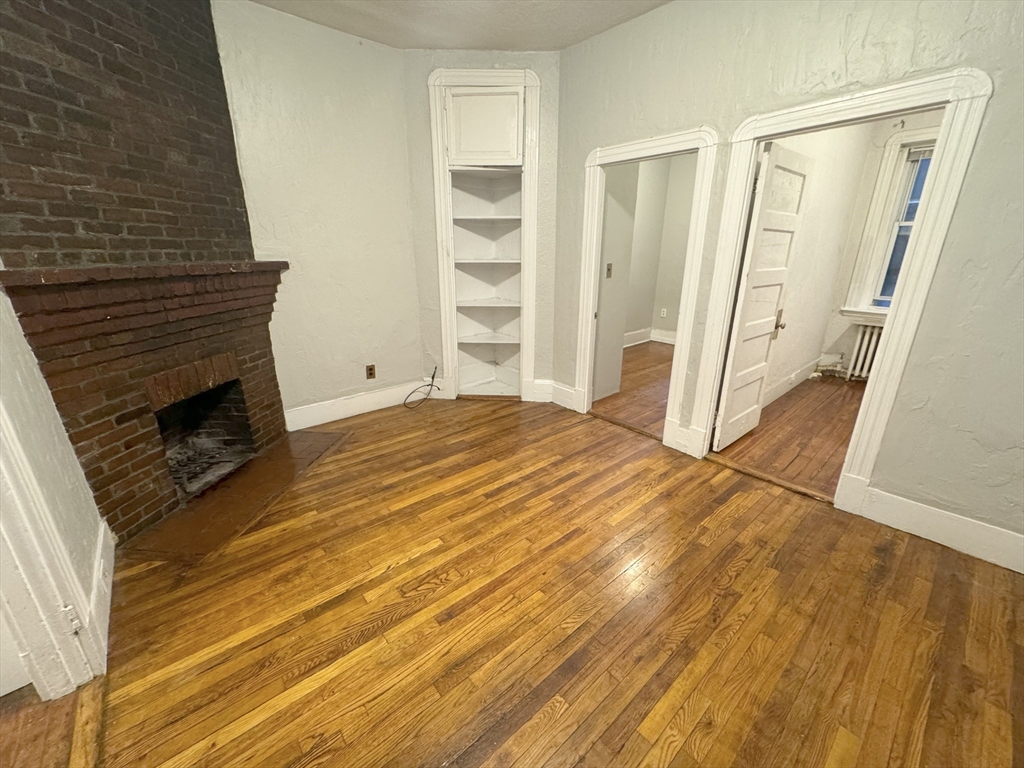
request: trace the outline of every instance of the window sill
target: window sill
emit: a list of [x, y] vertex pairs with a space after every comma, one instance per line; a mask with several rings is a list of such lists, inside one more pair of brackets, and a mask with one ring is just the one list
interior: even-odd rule
[[848, 307], [844, 307], [839, 310], [841, 315], [850, 319], [861, 325], [884, 326], [888, 313], [888, 308], [876, 307], [866, 307], [862, 308]]

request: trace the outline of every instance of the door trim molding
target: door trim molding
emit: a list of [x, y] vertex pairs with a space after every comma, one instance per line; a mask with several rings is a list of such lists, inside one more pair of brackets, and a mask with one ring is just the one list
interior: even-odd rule
[[[716, 153], [719, 141], [718, 134], [709, 126], [700, 126], [694, 129], [617, 145], [593, 149], [586, 161], [582, 251], [575, 382], [575, 410], [585, 413], [592, 407], [594, 346], [596, 335], [595, 313], [599, 288], [599, 268], [602, 232], [606, 166], [653, 159], [690, 152], [697, 152], [695, 184], [681, 293], [666, 417], [666, 423], [678, 424], [688, 363], [688, 355], [696, 321], [696, 303], [700, 271], [700, 256], [704, 248]], [[675, 430], [666, 429], [664, 444], [679, 451]]]
[[859, 481], [865, 485], [872, 475], [886, 424], [889, 419], [947, 232], [992, 89], [992, 81], [986, 73], [975, 69], [959, 69], [748, 118], [736, 131], [733, 137], [703, 345], [697, 377], [696, 395], [691, 434], [702, 434], [702, 442], [692, 454], [699, 458], [706, 455], [724, 368], [726, 345], [735, 301], [734, 294], [742, 263], [742, 246], [757, 142], [782, 135], [879, 118], [890, 114], [941, 107], [945, 108], [918, 225], [914, 227], [908, 247], [905, 271], [899, 282], [878, 351], [878, 362], [869, 380], [848, 451], [836, 497], [836, 507], [852, 511], [844, 501], [844, 486]]
[[[106, 670], [107, 640], [114, 556], [114, 538], [97, 512], [91, 582], [87, 593], [76, 576], [58, 532], [55, 515], [19, 439], [5, 405], [0, 402], [0, 494], [3, 511], [0, 521], [0, 578], [4, 585], [2, 610], [37, 693], [46, 701], [61, 696]], [[68, 608], [73, 608], [82, 626], [72, 632]]]

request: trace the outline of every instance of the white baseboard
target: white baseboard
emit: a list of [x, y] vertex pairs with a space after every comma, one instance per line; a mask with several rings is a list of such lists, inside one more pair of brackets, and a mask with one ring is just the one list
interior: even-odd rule
[[[284, 410], [288, 431], [295, 431], [384, 408], [401, 404], [413, 389], [429, 381], [425, 379], [406, 383], [372, 391], [349, 395], [331, 400]], [[430, 396], [445, 399], [454, 398], [454, 386], [441, 382], [442, 389], [441, 393], [435, 392]]]
[[819, 357], [803, 366], [793, 373], [766, 389], [764, 397], [763, 404], [766, 405], [779, 398], [811, 376], [816, 370], [821, 360], [820, 355]]
[[[102, 520], [98, 532], [94, 560], [90, 599], [86, 624], [95, 645], [103, 650], [97, 658], [89, 660], [101, 673], [106, 671], [106, 652], [109, 629], [116, 537]], [[87, 655], [89, 651], [88, 645], [84, 643]]]
[[623, 347], [628, 347], [647, 342], [651, 340], [652, 330], [651, 328], [647, 328], [625, 333]]
[[580, 412], [585, 412], [585, 394], [582, 390], [578, 390], [563, 384], [556, 382], [552, 382], [552, 402], [568, 409]]
[[624, 336], [624, 348], [652, 341], [674, 345], [677, 332], [665, 330], [649, 328], [628, 332]]
[[585, 397], [583, 392], [551, 380], [536, 379], [532, 381], [524, 381], [521, 400], [531, 402], [552, 402], [565, 408], [583, 413]]
[[533, 379], [535, 380], [523, 380], [521, 390], [521, 400], [525, 402], [552, 402], [552, 386], [553, 382], [549, 380]]
[[706, 454], [704, 447], [704, 430], [693, 427], [684, 428], [674, 419], [666, 418], [663, 441], [664, 445], [696, 458], [703, 458]]
[[1020, 573], [1024, 573], [1024, 535], [1010, 531], [870, 487], [865, 479], [844, 474], [837, 489], [834, 505], [838, 508], [941, 544], [964, 553]]

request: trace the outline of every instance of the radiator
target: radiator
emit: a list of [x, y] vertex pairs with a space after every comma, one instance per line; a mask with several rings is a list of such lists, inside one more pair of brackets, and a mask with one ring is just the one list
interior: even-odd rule
[[876, 325], [864, 325], [858, 324], [856, 341], [854, 345], [846, 375], [847, 381], [853, 377], [860, 378], [868, 378], [874, 365], [875, 357], [883, 328]]

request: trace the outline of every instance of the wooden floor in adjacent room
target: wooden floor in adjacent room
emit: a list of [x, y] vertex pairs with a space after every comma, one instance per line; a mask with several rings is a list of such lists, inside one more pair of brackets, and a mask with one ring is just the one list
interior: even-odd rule
[[548, 404], [430, 400], [415, 410], [391, 408], [322, 427], [340, 439], [248, 528], [195, 563], [124, 551], [117, 564], [101, 749], [105, 766], [521, 766], [992, 766], [1024, 765], [1024, 577], [710, 462], [696, 461], [629, 430]]
[[591, 413], [603, 419], [635, 430], [659, 440], [663, 438], [674, 345], [656, 342], [645, 342], [624, 348], [619, 392], [596, 401], [592, 404]]
[[728, 463], [744, 471], [751, 471], [766, 479], [782, 483], [828, 500], [833, 499], [866, 385], [865, 381], [848, 381], [834, 376], [819, 376], [807, 379], [765, 407], [758, 427], [718, 453]]

